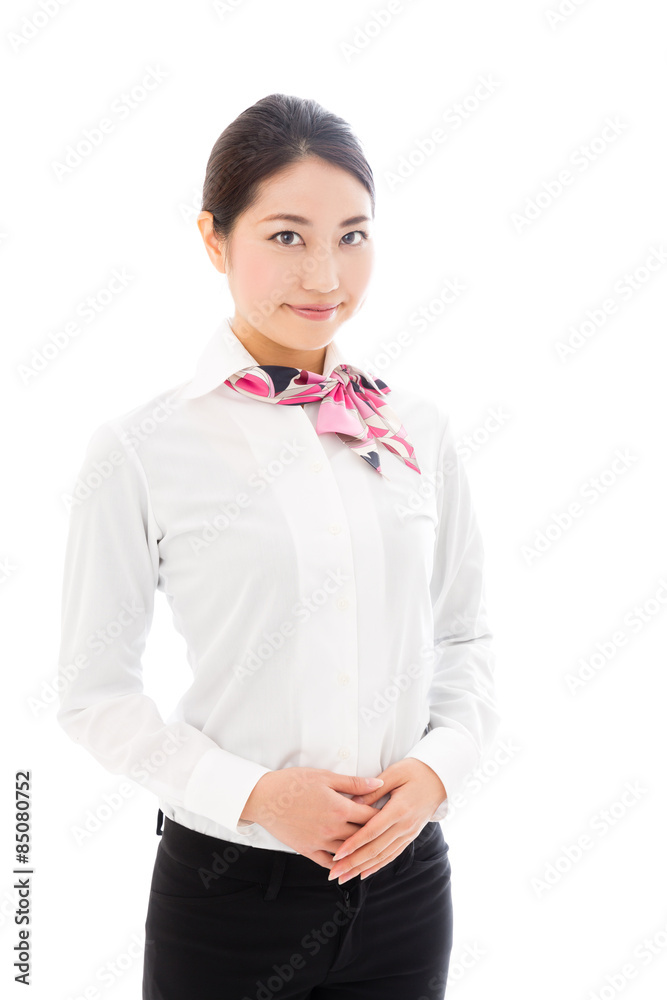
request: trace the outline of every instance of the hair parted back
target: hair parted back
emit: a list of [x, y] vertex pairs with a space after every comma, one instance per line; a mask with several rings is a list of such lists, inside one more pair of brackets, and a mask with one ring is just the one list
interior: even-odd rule
[[213, 219], [213, 228], [218, 240], [228, 240], [231, 236], [237, 219], [254, 201], [262, 182], [288, 165], [302, 160], [309, 156], [315, 156], [348, 170], [363, 183], [370, 195], [373, 217], [375, 212], [375, 189], [372, 171], [359, 141], [346, 121], [327, 110], [314, 100], [275, 92], [263, 98], [248, 108], [226, 127], [214, 144], [206, 167], [201, 210], [211, 212]]

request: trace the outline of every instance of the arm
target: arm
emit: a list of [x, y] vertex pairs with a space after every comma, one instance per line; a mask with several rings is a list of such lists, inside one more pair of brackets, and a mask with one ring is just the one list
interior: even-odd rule
[[126, 447], [121, 434], [110, 421], [98, 427], [90, 439], [77, 481], [88, 484], [85, 498], [72, 500], [66, 549], [62, 599], [61, 638], [58, 668], [60, 699], [56, 720], [72, 740], [87, 750], [108, 772], [126, 775], [173, 804], [202, 815], [238, 833], [247, 833], [253, 824], [239, 818], [254, 785], [269, 769], [225, 750], [198, 729], [180, 720], [166, 724], [152, 699], [143, 693], [141, 660], [152, 621], [159, 562], [158, 543], [162, 535], [153, 515], [147, 479], [134, 447]]
[[446, 415], [438, 465], [442, 475], [437, 487], [438, 521], [431, 586], [434, 625], [433, 674], [429, 691], [430, 729], [406, 756], [419, 759], [433, 769], [444, 785], [447, 795], [432, 816], [432, 820], [443, 820], [449, 810], [449, 801], [462, 791], [467, 774], [478, 767], [496, 735], [500, 720], [496, 707], [493, 672], [495, 663], [491, 632], [487, 621], [483, 577], [484, 549], [471, 498], [469, 482], [452, 437], [449, 419]]

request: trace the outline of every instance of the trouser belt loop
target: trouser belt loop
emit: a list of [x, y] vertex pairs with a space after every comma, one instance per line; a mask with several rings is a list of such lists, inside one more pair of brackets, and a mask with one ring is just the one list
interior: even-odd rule
[[273, 863], [268, 887], [263, 897], [266, 900], [272, 899], [277, 896], [281, 883], [287, 859], [285, 851], [276, 851]]
[[156, 835], [162, 835], [162, 827], [164, 815], [161, 809], [158, 807], [158, 815], [156, 831]]

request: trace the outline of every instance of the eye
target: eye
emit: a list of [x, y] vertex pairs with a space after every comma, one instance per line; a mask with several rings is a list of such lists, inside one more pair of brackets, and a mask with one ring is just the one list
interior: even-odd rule
[[357, 246], [364, 242], [368, 240], [368, 234], [364, 231], [358, 230], [347, 234], [343, 237], [344, 241], [349, 236], [353, 236], [357, 233], [361, 234], [362, 239], [357, 242], [353, 243], [348, 243], [345, 245], [352, 246]]
[[[300, 245], [295, 242], [284, 242], [281, 237], [286, 236], [290, 237], [293, 236], [301, 238], [295, 231], [281, 231], [270, 237], [268, 241], [276, 241], [278, 245], [287, 247], [294, 246]], [[357, 230], [346, 234], [342, 238], [343, 241], [347, 241], [348, 237], [353, 236], [358, 233], [362, 238], [356, 242], [345, 242], [345, 246], [358, 246], [362, 243], [368, 240], [368, 235], [365, 231]]]
[[276, 240], [282, 246], [294, 246], [299, 244], [293, 243], [286, 243], [276, 239], [277, 237], [286, 236], [298, 236], [297, 232], [291, 231], [282, 231], [275, 234], [270, 238], [271, 241]]

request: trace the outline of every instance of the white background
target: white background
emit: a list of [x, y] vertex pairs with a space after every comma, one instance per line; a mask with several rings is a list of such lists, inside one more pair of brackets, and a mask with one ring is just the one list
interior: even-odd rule
[[[26, 995], [14, 984], [13, 795], [15, 771], [32, 771], [32, 998], [138, 998], [143, 927], [155, 849], [156, 800], [146, 790], [105, 770], [67, 739], [54, 721], [62, 565], [67, 527], [66, 495], [94, 427], [189, 377], [205, 343], [232, 306], [223, 278], [209, 264], [195, 221], [208, 154], [219, 133], [244, 109], [272, 91], [311, 97], [347, 120], [363, 143], [377, 184], [376, 265], [372, 292], [359, 317], [338, 335], [343, 347], [375, 365], [390, 386], [392, 374], [440, 396], [450, 411], [465, 457], [486, 549], [488, 603], [496, 640], [501, 731], [478, 783], [442, 826], [450, 851], [455, 924], [447, 997], [576, 1000], [662, 998], [667, 980], [665, 734], [665, 609], [667, 598], [665, 427], [666, 151], [664, 107], [666, 68], [661, 4], [647, 0], [445, 3], [429, 0], [395, 4], [384, 27], [373, 17], [390, 3], [237, 0], [234, 4], [44, 0], [49, 16], [37, 2], [4, 2], [2, 9], [2, 203], [0, 219], [3, 468], [0, 605], [3, 616], [2, 834], [0, 844], [0, 976], [16, 995]], [[146, 689], [167, 713], [188, 681], [184, 648], [160, 595], [144, 664]], [[92, 151], [59, 179], [55, 166], [153, 68], [165, 77]], [[131, 282], [37, 372], [36, 357], [76, 315], [82, 299], [103, 294], [115, 268], [131, 275]], [[448, 279], [466, 287], [452, 304], [436, 309]], [[413, 340], [386, 366], [386, 348], [410, 330]], [[426, 332], [416, 333], [409, 319], [422, 307], [433, 317]], [[588, 680], [572, 691], [566, 680], [594, 657]], [[77, 834], [98, 810], [105, 819], [82, 839]], [[578, 345], [564, 358], [557, 350], [581, 328]], [[474, 98], [481, 78], [494, 80], [493, 94]], [[447, 139], [418, 154], [438, 126]], [[449, 123], [456, 103], [467, 112], [458, 129]], [[573, 181], [559, 191], [555, 180], [567, 168]], [[567, 525], [564, 514], [574, 502], [581, 513]], [[105, 813], [105, 795], [122, 802]]]

